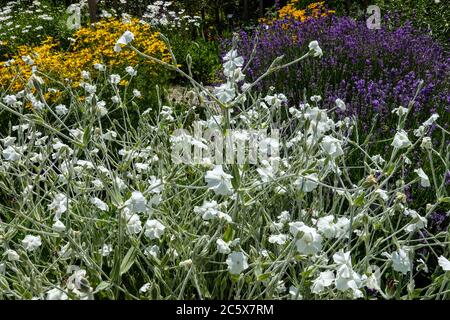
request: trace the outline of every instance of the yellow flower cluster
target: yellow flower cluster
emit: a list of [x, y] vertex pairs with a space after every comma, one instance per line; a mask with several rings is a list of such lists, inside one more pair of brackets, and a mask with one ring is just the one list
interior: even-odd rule
[[262, 20], [263, 23], [270, 24], [272, 21], [290, 19], [294, 19], [303, 22], [309, 19], [314, 18], [325, 17], [334, 14], [336, 10], [330, 10], [326, 8], [325, 1], [311, 3], [305, 8], [299, 8], [299, 0], [290, 0], [287, 4], [277, 11], [276, 16], [273, 20]]
[[[92, 71], [94, 64], [100, 63], [113, 69], [129, 66], [134, 66], [141, 60], [133, 50], [123, 50], [119, 53], [113, 51], [115, 43], [125, 31], [129, 30], [136, 36], [132, 44], [142, 52], [159, 58], [166, 62], [170, 62], [170, 55], [164, 42], [159, 39], [159, 34], [153, 30], [150, 25], [140, 23], [138, 19], [132, 19], [130, 23], [125, 24], [119, 20], [113, 19], [107, 19], [97, 23], [92, 27], [84, 27], [77, 30], [73, 36], [74, 44], [67, 50], [62, 50], [58, 42], [49, 37], [37, 47], [21, 46], [17, 48], [17, 54], [8, 64], [0, 63], [0, 89], [15, 92], [22, 90], [32, 73], [33, 66], [41, 72], [59, 81], [69, 80], [73, 87], [78, 87], [81, 77], [81, 70]], [[153, 64], [145, 59], [144, 64]]]

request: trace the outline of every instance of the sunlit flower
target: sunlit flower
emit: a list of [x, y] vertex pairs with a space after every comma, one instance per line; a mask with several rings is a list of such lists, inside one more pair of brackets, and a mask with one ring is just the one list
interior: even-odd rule
[[213, 170], [207, 172], [205, 176], [205, 181], [207, 184], [209, 189], [214, 191], [218, 195], [229, 195], [233, 194], [233, 188], [231, 182], [232, 176], [224, 172], [221, 165], [217, 165]]
[[240, 274], [249, 267], [247, 260], [247, 258], [243, 252], [232, 252], [228, 257], [226, 260], [226, 264], [228, 265], [228, 269], [231, 274], [238, 275]]
[[23, 247], [28, 251], [34, 251], [41, 246], [42, 243], [41, 240], [40, 236], [26, 235], [22, 242]]
[[127, 45], [131, 43], [134, 39], [135, 37], [133, 33], [129, 31], [126, 31], [119, 39], [116, 43], [114, 47], [114, 51], [116, 52], [120, 52], [122, 49], [122, 45]]

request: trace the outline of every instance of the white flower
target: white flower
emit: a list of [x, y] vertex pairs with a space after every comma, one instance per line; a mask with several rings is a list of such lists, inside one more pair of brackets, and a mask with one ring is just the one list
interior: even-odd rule
[[20, 259], [19, 255], [15, 250], [9, 249], [5, 251], [5, 255], [7, 256], [8, 261], [19, 261]]
[[242, 67], [244, 63], [244, 61], [243, 57], [239, 56], [237, 50], [231, 50], [225, 55], [224, 60], [225, 61], [226, 61], [223, 66], [225, 68], [223, 69], [233, 70], [236, 68]]
[[146, 212], [147, 208], [147, 201], [142, 193], [138, 191], [133, 191], [131, 197], [125, 203], [125, 204], [132, 214], [133, 213], [142, 213]]
[[431, 150], [433, 146], [432, 141], [430, 137], [423, 137], [420, 147], [423, 149], [427, 150]]
[[216, 243], [218, 252], [224, 254], [229, 254], [231, 251], [230, 247], [228, 243], [221, 239], [217, 239]]
[[66, 106], [62, 104], [55, 106], [55, 111], [57, 115], [62, 116], [66, 115], [68, 112], [68, 110]]
[[402, 130], [398, 132], [397, 132], [391, 145], [399, 149], [409, 147], [411, 144], [410, 139], [409, 141], [407, 133], [403, 130]]
[[65, 225], [59, 220], [57, 220], [52, 226], [52, 230], [53, 230], [57, 232], [64, 232], [66, 229]]
[[40, 236], [26, 235], [24, 239], [22, 240], [22, 244], [27, 251], [33, 251], [40, 247], [42, 243], [41, 240]]
[[157, 259], [160, 252], [160, 251], [159, 247], [157, 245], [153, 245], [145, 248], [144, 253], [146, 256], [150, 256], [149, 255]]
[[140, 91], [136, 89], [133, 89], [133, 96], [137, 98], [140, 98], [142, 95]]
[[231, 274], [238, 275], [243, 271], [247, 269], [248, 265], [247, 258], [243, 252], [232, 252], [228, 257], [226, 260], [226, 264], [228, 265], [228, 269]]
[[429, 187], [431, 186], [429, 178], [423, 170], [422, 168], [418, 168], [420, 169], [415, 169], [414, 171], [420, 178], [421, 179], [420, 184], [423, 187]]
[[288, 236], [285, 234], [276, 234], [278, 235], [273, 235], [269, 236], [269, 243], [277, 244], [281, 245], [285, 244], [288, 239]]
[[216, 201], [212, 200], [214, 201], [205, 201], [202, 206], [198, 207], [198, 206], [194, 207], [194, 212], [202, 216], [202, 219], [208, 221], [206, 220], [216, 219], [214, 218], [222, 219], [228, 222], [232, 222], [232, 221], [231, 217], [227, 214], [219, 210], [219, 205]]
[[90, 199], [91, 203], [96, 206], [99, 210], [104, 211], [108, 211], [109, 209], [108, 205], [100, 199], [96, 197], [94, 197]]
[[146, 293], [150, 288], [151, 284], [149, 283], [145, 283], [139, 290], [140, 293]]
[[115, 85], [119, 84], [121, 79], [120, 75], [116, 74], [111, 74], [110, 77], [110, 83], [114, 85]]
[[57, 287], [47, 291], [46, 294], [46, 300], [68, 300], [68, 297], [66, 293], [61, 288]]
[[1, 152], [5, 160], [8, 161], [16, 161], [20, 160], [21, 156], [22, 155], [18, 152], [17, 152], [15, 148], [11, 146], [9, 146]]
[[230, 102], [235, 98], [236, 94], [234, 86], [230, 83], [228, 82], [214, 88], [214, 94], [220, 102], [225, 103], [225, 104]]
[[53, 202], [47, 207], [51, 210], [55, 210], [55, 214], [54, 221], [60, 220], [62, 214], [66, 212], [68, 210], [68, 206], [70, 202], [66, 196], [65, 194], [60, 193], [58, 194], [57, 194], [53, 200]]
[[153, 220], [148, 220], [145, 224], [145, 229], [144, 233], [146, 237], [147, 237], [151, 240], [156, 239], [158, 239], [164, 234], [165, 226], [157, 220], [151, 219]]
[[90, 79], [90, 75], [89, 71], [87, 71], [83, 70], [82, 72], [81, 70], [81, 77], [86, 80]]
[[289, 295], [291, 300], [295, 299], [298, 300], [302, 300], [303, 298], [301, 294], [299, 293], [299, 289], [294, 286], [290, 286], [289, 289]]
[[394, 270], [406, 275], [411, 269], [411, 261], [409, 257], [409, 250], [406, 248], [401, 248], [396, 251], [396, 252], [392, 253], [391, 260], [392, 258], [393, 268]]
[[295, 185], [299, 188], [305, 193], [310, 192], [317, 188], [318, 184], [317, 185], [316, 180], [318, 183], [318, 175], [315, 173], [311, 174], [309, 174], [304, 177], [301, 177], [294, 182]]
[[423, 124], [423, 126], [428, 127], [432, 125], [439, 117], [439, 115], [437, 114], [432, 114], [429, 119], [426, 120]]
[[444, 271], [450, 271], [450, 261], [443, 256], [441, 255], [438, 259], [438, 264], [441, 266]]
[[104, 71], [106, 70], [106, 66], [102, 64], [98, 63], [96, 63], [95, 65], [94, 63], [94, 68], [99, 71]]
[[320, 47], [318, 41], [311, 41], [308, 46], [310, 51], [314, 57], [322, 57], [323, 53], [321, 48]]
[[17, 103], [17, 99], [16, 95], [6, 95], [3, 99], [3, 101], [6, 105], [11, 106], [15, 105]]
[[88, 281], [86, 278], [86, 270], [80, 269], [74, 271], [72, 275], [68, 278], [67, 283], [67, 287], [69, 290], [73, 290], [74, 292], [80, 296], [83, 296], [82, 292], [83, 293], [89, 292], [91, 289]]
[[303, 222], [294, 222], [289, 224], [290, 228], [290, 231], [293, 236], [297, 238], [296, 243], [297, 250], [300, 254], [309, 255], [313, 255], [321, 251], [322, 247], [322, 236], [318, 233], [316, 229], [311, 227], [306, 226]]
[[133, 67], [129, 66], [127, 67], [126, 67], [125, 71], [131, 76], [136, 76], [137, 74], [137, 72]]
[[233, 192], [233, 188], [231, 182], [232, 176], [228, 174], [223, 171], [222, 165], [218, 165], [211, 171], [207, 171], [205, 177], [205, 181], [207, 184], [209, 189], [214, 191], [218, 195], [231, 195]]
[[126, 219], [127, 223], [127, 229], [130, 234], [138, 234], [141, 232], [142, 228], [142, 224], [140, 218], [137, 214], [125, 214]]
[[317, 294], [321, 292], [327, 287], [333, 284], [334, 280], [335, 280], [335, 276], [333, 272], [328, 270], [328, 271], [321, 272], [318, 277], [314, 280], [313, 279], [313, 283], [311, 287], [311, 291], [315, 294]]
[[392, 110], [392, 113], [396, 113], [398, 117], [399, 116], [400, 117], [407, 114], [409, 110], [408, 108], [405, 108], [401, 106], [399, 106], [399, 107]]
[[130, 44], [133, 40], [134, 38], [134, 34], [131, 32], [127, 30], [119, 39], [116, 43], [114, 47], [114, 51], [116, 52], [120, 52], [122, 49], [121, 45], [126, 45]]
[[386, 191], [378, 188], [379, 189], [375, 190], [375, 194], [377, 194], [383, 201], [387, 202], [389, 199], [389, 197]]
[[109, 256], [109, 255], [113, 250], [112, 245], [108, 244], [103, 244], [102, 248], [99, 251], [100, 254], [104, 257]]
[[341, 141], [333, 137], [329, 136], [325, 136], [322, 141], [321, 143], [321, 147], [323, 151], [329, 155], [334, 158], [338, 157], [344, 154], [343, 149], [342, 151]]
[[329, 216], [322, 217], [318, 219], [317, 224], [318, 231], [328, 239], [337, 238], [347, 238], [349, 229], [350, 223], [349, 219], [345, 217], [341, 217], [337, 219], [336, 224], [334, 221], [334, 216], [328, 215]]
[[346, 109], [346, 105], [344, 101], [338, 98], [338, 99], [335, 100], [335, 104], [338, 109], [342, 111], [345, 111]]

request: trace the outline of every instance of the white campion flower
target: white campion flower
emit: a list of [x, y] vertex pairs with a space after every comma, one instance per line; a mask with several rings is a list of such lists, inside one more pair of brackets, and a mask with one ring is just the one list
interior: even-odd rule
[[238, 275], [248, 268], [248, 260], [244, 253], [242, 252], [231, 252], [226, 260], [226, 264], [228, 265], [228, 269], [231, 274]]
[[306, 226], [303, 222], [293, 222], [289, 223], [290, 229], [291, 234], [296, 238], [297, 238], [295, 243], [297, 250], [300, 254], [309, 255], [314, 255], [322, 250], [322, 236], [318, 233], [316, 229], [311, 227]]
[[342, 149], [342, 142], [339, 140], [333, 137], [329, 136], [325, 136], [322, 141], [321, 143], [321, 147], [324, 152], [334, 158], [338, 157], [344, 154], [343, 150]]
[[335, 104], [338, 109], [342, 111], [345, 111], [346, 109], [346, 105], [344, 101], [338, 98], [335, 100]]
[[146, 212], [147, 208], [147, 201], [142, 193], [138, 191], [133, 191], [131, 197], [125, 203], [126, 207], [129, 209], [130, 213], [142, 213]]
[[125, 46], [131, 43], [134, 39], [134, 37], [135, 37], [133, 33], [127, 30], [119, 39], [116, 43], [114, 47], [114, 51], [117, 52], [121, 52], [123, 44]]
[[410, 139], [409, 141], [407, 133], [403, 130], [402, 130], [400, 131], [399, 131], [395, 134], [394, 139], [391, 145], [395, 147], [396, 148], [400, 149], [409, 147], [411, 144]]
[[412, 264], [409, 256], [409, 252], [408, 248], [404, 247], [403, 247], [392, 253], [391, 258], [393, 264], [393, 268], [394, 270], [406, 275], [411, 269]]
[[309, 43], [308, 47], [314, 58], [315, 57], [319, 57], [319, 58], [323, 56], [323, 54], [322, 50], [319, 45], [318, 41], [314, 40]]
[[333, 260], [337, 266], [336, 267], [336, 273], [335, 284], [336, 288], [340, 291], [345, 291], [351, 289], [355, 298], [359, 298], [363, 296], [363, 294], [360, 289], [363, 285], [366, 277], [362, 277], [357, 273], [353, 269], [351, 260], [350, 251], [345, 252], [341, 250], [333, 255]]
[[87, 279], [86, 278], [86, 270], [80, 269], [74, 271], [72, 275], [68, 278], [67, 283], [67, 287], [69, 290], [73, 290], [76, 294], [80, 296], [85, 296], [82, 294], [88, 292], [92, 289], [91, 288]]
[[423, 187], [429, 187], [431, 186], [429, 178], [425, 172], [424, 172], [422, 168], [418, 168], [420, 169], [415, 169], [414, 172], [419, 176], [421, 180], [420, 181], [420, 185]]
[[111, 74], [110, 77], [110, 83], [114, 85], [115, 85], [119, 84], [121, 79], [120, 75], [116, 74]]
[[67, 196], [61, 193], [58, 193], [54, 198], [51, 204], [47, 205], [49, 210], [54, 210], [55, 214], [54, 221], [60, 220], [62, 214], [66, 212], [70, 203], [70, 201], [67, 197]]
[[40, 236], [26, 235], [22, 241], [22, 244], [26, 251], [33, 251], [40, 247], [42, 243], [41, 240]]
[[99, 210], [104, 211], [109, 211], [109, 206], [104, 202], [100, 199], [96, 197], [94, 197], [90, 199], [91, 204], [92, 204], [98, 208]]
[[288, 235], [284, 234], [276, 234], [278, 235], [273, 235], [269, 236], [269, 240], [268, 238], [269, 243], [281, 245], [284, 245], [288, 239]]
[[16, 95], [6, 95], [3, 99], [3, 101], [6, 105], [11, 106], [15, 105], [18, 102], [17, 99]]
[[221, 239], [217, 239], [216, 241], [217, 249], [218, 252], [224, 254], [229, 254], [231, 251], [229, 243], [228, 243]]
[[144, 249], [144, 255], [149, 256], [151, 256], [155, 258], [158, 258], [160, 251], [159, 247], [156, 245], [151, 245], [153, 246], [149, 246]]
[[142, 93], [138, 90], [137, 89], [133, 89], [133, 96], [137, 98], [138, 98], [142, 97]]
[[17, 161], [21, 159], [21, 154], [15, 150], [17, 149], [12, 146], [9, 146], [1, 152], [5, 160], [8, 161]]
[[147, 220], [144, 227], [145, 231], [144, 232], [145, 236], [149, 238], [151, 240], [155, 239], [159, 239], [164, 233], [165, 227], [162, 223], [157, 220], [153, 219], [149, 220]]
[[444, 271], [450, 271], [450, 261], [443, 256], [441, 255], [438, 259], [438, 263]]
[[18, 139], [15, 137], [7, 136], [6, 138], [2, 139], [0, 139], [0, 140], [3, 144], [5, 148], [10, 147], [8, 146], [13, 146], [15, 142]]
[[313, 283], [311, 287], [311, 291], [315, 294], [318, 294], [322, 292], [325, 288], [330, 286], [334, 283], [335, 279], [335, 275], [334, 275], [333, 271], [328, 270], [328, 271], [321, 272], [317, 278], [313, 280]]
[[106, 70], [106, 66], [102, 64], [98, 63], [94, 64], [94, 69], [95, 69], [99, 71], [104, 71]]
[[205, 181], [209, 189], [214, 191], [218, 195], [229, 195], [233, 194], [233, 188], [231, 182], [232, 176], [224, 172], [222, 165], [216, 165], [213, 170], [207, 172], [205, 176]]
[[312, 191], [316, 189], [318, 185], [316, 182], [318, 182], [318, 175], [315, 173], [311, 174], [309, 174], [304, 177], [301, 177], [297, 179], [294, 183], [299, 189], [306, 193]]
[[125, 71], [131, 76], [135, 76], [137, 75], [137, 71], [131, 66], [127, 66], [129, 67], [126, 67]]
[[133, 214], [125, 213], [125, 217], [127, 222], [127, 229], [128, 233], [133, 234], [139, 234], [142, 230], [142, 224], [139, 215], [135, 214]]
[[412, 223], [408, 224], [405, 228], [406, 231], [411, 233], [424, 228], [427, 226], [427, 222], [428, 222], [426, 218], [421, 216], [417, 213], [417, 211], [409, 209], [405, 209], [404, 211], [404, 215], [409, 216], [412, 218]]
[[8, 256], [7, 257], [8, 261], [18, 261], [20, 260], [20, 256], [19, 255], [15, 250], [9, 249], [5, 251], [4, 255]]
[[46, 300], [68, 300], [68, 296], [63, 289], [62, 289], [58, 287], [54, 287], [56, 288], [51, 289], [46, 292]]
[[233, 70], [237, 68], [243, 67], [244, 63], [244, 58], [240, 56], [239, 55], [236, 49], [232, 50], [231, 50], [225, 55], [224, 60], [225, 62], [223, 66], [224, 69]]
[[428, 127], [435, 123], [435, 122], [439, 117], [439, 115], [437, 114], [432, 114], [423, 124], [423, 126]]
[[54, 230], [56, 232], [64, 232], [66, 229], [65, 225], [59, 220], [57, 220], [57, 222], [56, 220], [52, 226], [52, 230]]
[[387, 202], [389, 199], [389, 195], [388, 197], [387, 191], [383, 190], [379, 188], [376, 191], [375, 189], [375, 194], [381, 198], [384, 202]]
[[399, 106], [399, 107], [392, 110], [392, 113], [398, 114], [396, 115], [400, 117], [407, 114], [409, 110], [408, 108], [404, 108], [403, 106]]
[[102, 248], [100, 250], [99, 248], [99, 253], [104, 257], [106, 257], [110, 255], [110, 254], [113, 250], [113, 249], [112, 245], [108, 244], [103, 244]]
[[219, 101], [225, 104], [231, 102], [236, 96], [235, 88], [234, 88], [233, 84], [227, 82], [215, 88], [214, 89], [214, 94]]
[[200, 207], [198, 206], [194, 207], [194, 213], [201, 215], [203, 220], [207, 221], [209, 220], [216, 219], [214, 218], [222, 219], [228, 222], [232, 222], [232, 218], [227, 214], [219, 210], [219, 205], [217, 202], [213, 200], [214, 201], [205, 201]]
[[66, 115], [68, 112], [68, 110], [66, 106], [62, 104], [55, 106], [55, 111], [57, 115], [62, 116]]

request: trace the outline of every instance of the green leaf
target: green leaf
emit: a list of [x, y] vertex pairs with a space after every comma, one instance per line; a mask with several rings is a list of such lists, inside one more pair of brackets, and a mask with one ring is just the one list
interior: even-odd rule
[[365, 203], [364, 194], [362, 194], [356, 198], [353, 203], [354, 206], [359, 207], [363, 206]]
[[96, 288], [94, 292], [94, 294], [99, 292], [110, 288], [111, 287], [111, 283], [107, 281], [102, 281]]
[[137, 257], [137, 249], [134, 247], [133, 247], [129, 249], [129, 250], [122, 261], [120, 268], [120, 275], [122, 275], [126, 273], [132, 266], [134, 264]]
[[272, 273], [266, 273], [264, 274], [260, 274], [262, 275], [258, 276], [258, 281], [264, 281], [270, 278], [271, 274]]
[[450, 203], [450, 197], [443, 197], [445, 198], [440, 198], [438, 199], [438, 203]]
[[231, 225], [227, 225], [226, 228], [225, 232], [223, 236], [223, 240], [226, 242], [228, 242], [232, 240], [233, 236], [233, 229]]

